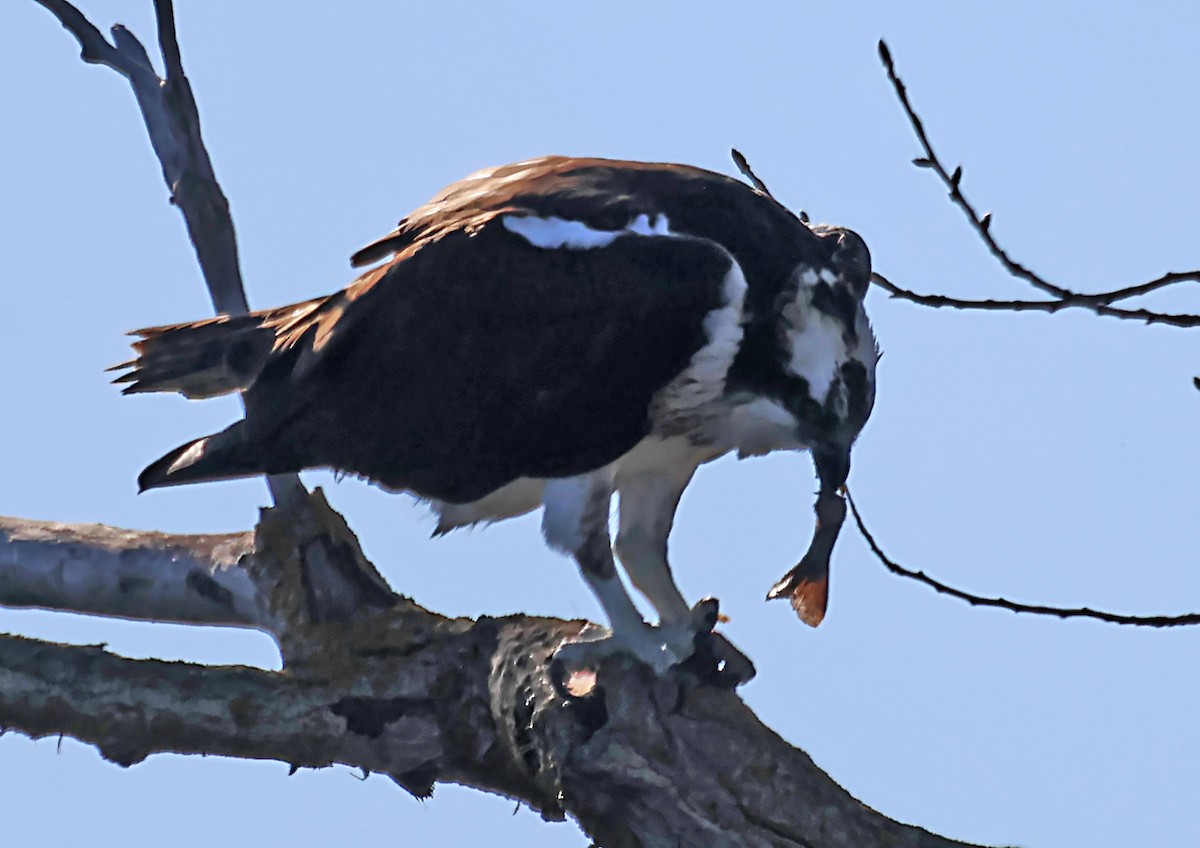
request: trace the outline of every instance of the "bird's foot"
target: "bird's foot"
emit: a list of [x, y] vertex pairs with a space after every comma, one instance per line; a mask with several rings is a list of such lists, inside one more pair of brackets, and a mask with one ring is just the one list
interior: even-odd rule
[[680, 664], [680, 668], [706, 684], [722, 688], [733, 689], [752, 679], [757, 673], [751, 660], [719, 632], [697, 634], [695, 651], [687, 660]]
[[733, 688], [751, 679], [756, 672], [751, 661], [722, 636], [711, 631], [719, 619], [719, 606], [716, 599], [706, 598], [696, 604], [684, 618], [654, 626], [640, 622], [633, 626], [612, 631], [589, 624], [577, 637], [563, 642], [555, 652], [555, 661], [561, 663], [568, 675], [587, 670], [595, 670], [603, 659], [616, 654], [629, 654], [649, 666], [659, 675], [676, 666], [712, 685]]

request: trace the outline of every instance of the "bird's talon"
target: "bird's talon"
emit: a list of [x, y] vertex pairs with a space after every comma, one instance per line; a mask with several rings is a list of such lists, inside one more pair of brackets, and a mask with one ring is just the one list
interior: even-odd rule
[[722, 636], [711, 631], [718, 618], [718, 601], [707, 597], [695, 605], [689, 618], [658, 626], [645, 625], [630, 632], [616, 633], [589, 624], [578, 636], [564, 641], [555, 652], [552, 669], [556, 679], [573, 680], [588, 672], [594, 672], [604, 659], [618, 653], [631, 655], [661, 675], [671, 668], [680, 668], [704, 682], [722, 687], [733, 688], [751, 679], [756, 672], [750, 660]]
[[716, 598], [707, 597], [697, 602], [691, 609], [689, 617], [691, 625], [697, 633], [710, 632], [720, 619], [719, 602]]

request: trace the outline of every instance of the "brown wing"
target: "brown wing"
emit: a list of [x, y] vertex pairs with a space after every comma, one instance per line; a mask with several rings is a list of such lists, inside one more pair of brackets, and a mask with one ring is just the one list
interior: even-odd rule
[[703, 317], [724, 303], [723, 282], [733, 262], [726, 251], [711, 242], [694, 238], [622, 236], [603, 249], [538, 249], [493, 221], [473, 233], [454, 231], [394, 261], [377, 281], [323, 309], [319, 319], [289, 328], [295, 340], [272, 356], [247, 395], [253, 408], [269, 412], [252, 420], [249, 435], [270, 459], [273, 469], [329, 466], [447, 501], [472, 500], [519, 476], [552, 477], [580, 473], [617, 458], [648, 433], [650, 397], [685, 369], [693, 354], [707, 342]]
[[[329, 466], [448, 501], [474, 500], [517, 476], [561, 476], [587, 470], [614, 459], [645, 435], [651, 396], [682, 371], [706, 339], [702, 318], [723, 302], [722, 283], [734, 259], [752, 280], [749, 308], [768, 307], [799, 257], [819, 251], [817, 238], [776, 202], [727, 177], [683, 166], [550, 157], [482, 172], [451, 186], [404, 220], [396, 231], [355, 255], [356, 264], [394, 256], [338, 294], [300, 306], [261, 313], [273, 345], [249, 389], [252, 419], [221, 434], [205, 451], [186, 445], [149, 468], [142, 483], [149, 486], [235, 475]], [[582, 250], [538, 248], [505, 229], [499, 219], [507, 214], [579, 221], [596, 230], [621, 231], [638, 215], [669, 217], [672, 236], [621, 236], [605, 247]]]

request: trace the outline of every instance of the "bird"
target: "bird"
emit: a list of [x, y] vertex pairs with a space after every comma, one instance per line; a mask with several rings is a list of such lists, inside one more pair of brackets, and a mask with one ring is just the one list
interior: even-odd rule
[[[804, 558], [771, 589], [768, 598], [787, 598], [803, 622], [816, 627], [827, 613], [829, 560], [846, 512], [843, 497], [852, 447], [874, 406], [877, 344], [864, 308], [872, 264], [864, 239], [848, 228], [810, 223], [778, 202], [755, 177], [754, 185], [702, 168], [675, 164], [548, 156], [478, 171], [450, 185], [351, 258], [353, 267], [368, 269], [341, 292], [282, 307], [133, 331], [135, 358], [114, 368], [125, 393], [176, 392], [193, 399], [244, 392], [246, 416], [222, 431], [186, 442], [147, 466], [138, 479], [140, 490], [325, 467], [425, 500], [439, 517], [435, 534], [543, 509], [542, 530], [548, 546], [573, 557], [608, 619], [609, 628], [564, 643], [558, 653], [578, 666], [613, 653], [629, 653], [661, 672], [690, 658], [720, 615], [711, 597], [690, 606], [674, 583], [666, 544], [682, 494], [700, 465], [732, 452], [740, 458], [778, 451], [809, 451], [819, 480], [814, 535]], [[620, 580], [617, 563], [658, 614], [658, 624], [647, 624]], [[618, 498], [617, 533], [610, 538], [609, 510]]]

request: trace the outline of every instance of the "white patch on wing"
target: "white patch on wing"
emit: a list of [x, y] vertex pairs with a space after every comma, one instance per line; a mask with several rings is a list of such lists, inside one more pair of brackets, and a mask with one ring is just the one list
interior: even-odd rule
[[599, 230], [583, 222], [554, 216], [543, 217], [509, 214], [501, 216], [501, 222], [506, 229], [523, 238], [533, 246], [545, 249], [595, 249], [609, 246], [614, 240], [623, 235], [660, 236], [673, 236], [667, 216], [657, 214], [652, 218], [645, 214], [638, 215], [621, 230]]
[[521, 477], [495, 490], [479, 500], [463, 504], [453, 504], [435, 500], [430, 504], [438, 516], [438, 523], [435, 533], [440, 535], [454, 529], [483, 522], [493, 522], [524, 514], [540, 506], [543, 498], [545, 480]]
[[664, 214], [655, 214], [652, 218], [645, 214], [640, 214], [629, 223], [625, 232], [648, 236], [670, 236], [676, 235], [669, 230], [669, 218]]

